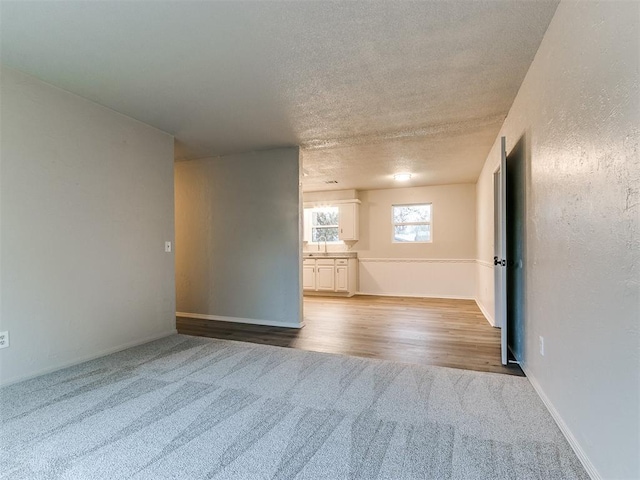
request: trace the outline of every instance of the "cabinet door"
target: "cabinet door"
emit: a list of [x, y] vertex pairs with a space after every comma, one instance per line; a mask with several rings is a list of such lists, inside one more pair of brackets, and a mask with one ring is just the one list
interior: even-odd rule
[[335, 267], [331, 265], [320, 265], [316, 267], [317, 272], [316, 281], [316, 289], [326, 291], [335, 291], [334, 283], [335, 271]]
[[339, 239], [343, 241], [354, 241], [358, 240], [358, 203], [347, 203], [339, 205]]
[[336, 291], [343, 292], [348, 291], [348, 266], [336, 266], [336, 283], [335, 287]]
[[315, 272], [316, 268], [315, 265], [303, 265], [303, 290], [316, 290], [316, 281], [315, 283], [316, 276]]

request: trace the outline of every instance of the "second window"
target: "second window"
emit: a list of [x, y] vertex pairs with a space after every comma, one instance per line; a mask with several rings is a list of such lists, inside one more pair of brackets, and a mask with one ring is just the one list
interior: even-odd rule
[[428, 203], [426, 204], [418, 204], [392, 205], [393, 235], [393, 243], [409, 243], [432, 242], [432, 205]]

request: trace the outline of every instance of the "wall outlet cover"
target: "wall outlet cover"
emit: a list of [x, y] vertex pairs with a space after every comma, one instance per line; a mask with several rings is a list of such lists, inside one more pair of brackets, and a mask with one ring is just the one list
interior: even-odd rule
[[9, 347], [9, 332], [7, 331], [2, 331], [4, 332], [0, 332], [0, 349]]

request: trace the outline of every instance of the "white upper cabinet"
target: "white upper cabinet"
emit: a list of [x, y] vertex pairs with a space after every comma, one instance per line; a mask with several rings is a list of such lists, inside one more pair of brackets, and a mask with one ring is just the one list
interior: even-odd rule
[[355, 203], [344, 203], [339, 205], [339, 239], [342, 241], [357, 241], [359, 238], [359, 204], [354, 202]]

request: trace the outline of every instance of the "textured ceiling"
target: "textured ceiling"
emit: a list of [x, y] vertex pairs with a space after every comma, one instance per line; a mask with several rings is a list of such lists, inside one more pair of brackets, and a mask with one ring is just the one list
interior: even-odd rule
[[[177, 160], [290, 145], [302, 145], [304, 167], [309, 174], [304, 179], [304, 190], [393, 187], [392, 174], [402, 169], [413, 173], [412, 186], [475, 181], [557, 6], [557, 1], [449, 1], [444, 2], [195, 2], [191, 1], [87, 2], [0, 2], [1, 62], [175, 135]], [[337, 180], [338, 184], [326, 185], [326, 180]]]

